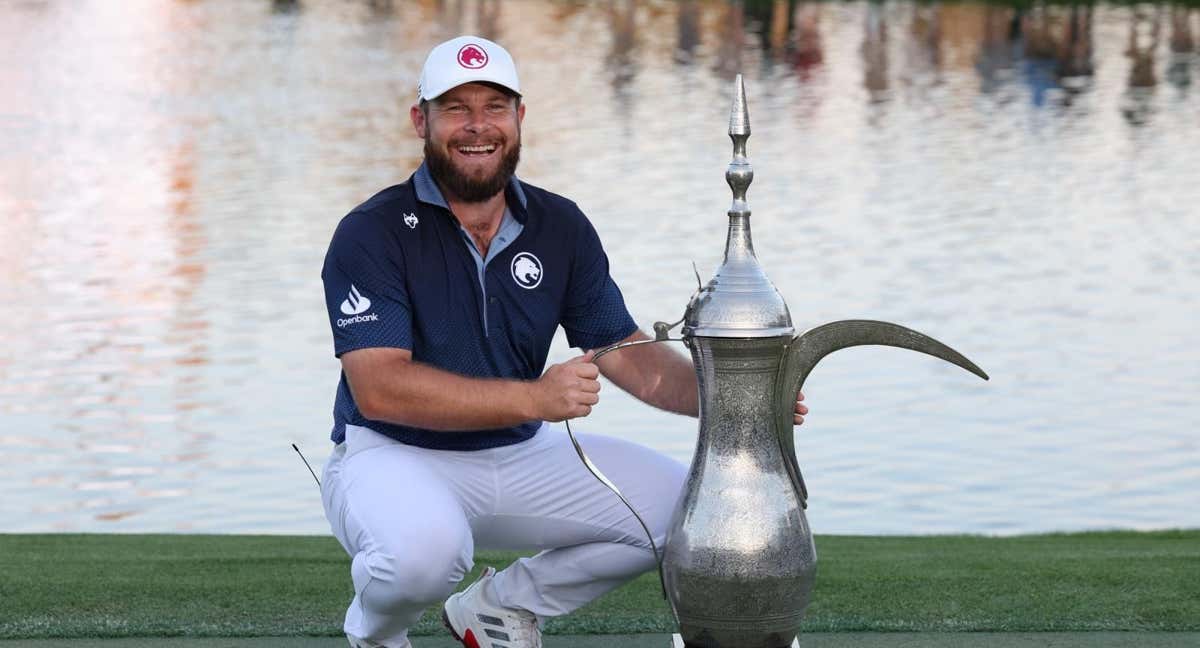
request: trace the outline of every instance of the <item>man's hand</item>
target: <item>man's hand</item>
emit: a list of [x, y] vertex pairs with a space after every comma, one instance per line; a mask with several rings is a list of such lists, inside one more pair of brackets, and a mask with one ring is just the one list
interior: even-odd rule
[[553, 365], [546, 370], [542, 377], [533, 383], [533, 396], [538, 418], [548, 421], [555, 422], [588, 415], [599, 399], [600, 384], [597, 379], [599, 372], [597, 365], [592, 362], [593, 350], [560, 364]]
[[802, 392], [799, 391], [795, 405], [794, 420], [794, 425], [801, 425], [804, 421], [804, 417], [810, 410], [801, 402], [804, 400], [804, 396]]

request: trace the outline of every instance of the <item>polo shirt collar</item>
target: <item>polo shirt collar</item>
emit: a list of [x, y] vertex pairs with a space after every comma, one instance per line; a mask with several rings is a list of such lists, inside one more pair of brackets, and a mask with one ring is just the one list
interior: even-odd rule
[[[422, 163], [415, 173], [413, 180], [417, 199], [422, 202], [449, 210], [449, 206], [436, 182], [434, 181], [426, 163]], [[527, 198], [519, 180], [515, 175], [510, 179], [505, 191], [507, 204], [515, 219], [522, 224], [526, 221]]]

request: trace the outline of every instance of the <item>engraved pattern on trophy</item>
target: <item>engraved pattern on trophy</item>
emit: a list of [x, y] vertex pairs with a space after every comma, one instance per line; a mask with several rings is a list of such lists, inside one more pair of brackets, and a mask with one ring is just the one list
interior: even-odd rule
[[777, 439], [772, 387], [790, 336], [768, 338], [694, 338], [692, 354], [700, 375], [701, 421], [697, 448], [683, 496], [672, 523], [664, 556], [664, 575], [686, 645], [776, 648], [790, 644], [810, 595], [816, 559], [811, 533]]

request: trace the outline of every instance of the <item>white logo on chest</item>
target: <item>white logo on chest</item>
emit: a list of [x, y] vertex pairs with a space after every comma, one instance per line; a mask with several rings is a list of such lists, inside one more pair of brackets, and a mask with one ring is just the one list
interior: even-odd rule
[[530, 252], [520, 252], [513, 257], [510, 269], [514, 281], [520, 286], [527, 289], [534, 289], [540, 284], [543, 273], [543, 266], [539, 259]]
[[411, 228], [409, 229], [415, 229], [419, 221], [415, 213], [409, 213], [405, 214], [403, 219], [405, 224]]

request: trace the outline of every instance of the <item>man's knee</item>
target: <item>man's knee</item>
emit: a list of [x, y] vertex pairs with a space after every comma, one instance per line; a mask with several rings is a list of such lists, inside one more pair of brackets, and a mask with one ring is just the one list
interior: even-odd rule
[[398, 547], [393, 550], [381, 549], [365, 550], [355, 556], [352, 567], [352, 574], [364, 606], [380, 613], [396, 613], [415, 608], [421, 609], [446, 598], [472, 567], [471, 549], [469, 537], [466, 542], [424, 542], [419, 546]]

